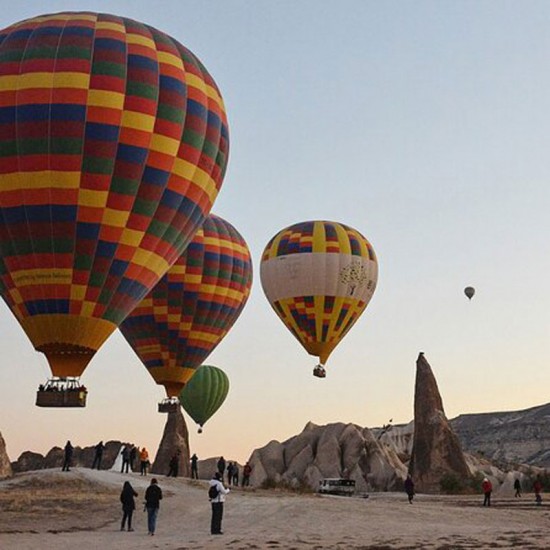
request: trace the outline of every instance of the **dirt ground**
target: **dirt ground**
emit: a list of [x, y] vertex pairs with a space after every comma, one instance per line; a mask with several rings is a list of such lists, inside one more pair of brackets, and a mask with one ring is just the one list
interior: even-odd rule
[[[67, 472], [48, 470], [23, 474], [0, 482], [0, 549], [128, 549], [155, 548], [171, 550], [198, 549], [325, 549], [416, 549], [439, 550], [519, 548], [525, 550], [550, 547], [549, 523], [550, 505], [535, 506], [533, 495], [526, 495], [520, 499], [495, 499], [491, 508], [482, 508], [482, 496], [440, 496], [418, 495], [410, 506], [404, 493], [373, 493], [367, 498], [336, 497], [262, 490], [234, 488], [228, 496], [225, 506], [222, 537], [209, 535], [210, 507], [207, 496], [207, 482], [159, 477], [159, 483], [164, 493], [155, 537], [147, 536], [146, 515], [142, 510], [143, 495], [151, 477], [78, 468]], [[134, 532], [120, 532], [121, 506], [118, 499], [122, 485], [128, 479], [139, 495], [134, 516]]]

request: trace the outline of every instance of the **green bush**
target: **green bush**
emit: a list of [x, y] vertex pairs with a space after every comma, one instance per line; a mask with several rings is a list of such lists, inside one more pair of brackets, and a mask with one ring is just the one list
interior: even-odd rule
[[456, 494], [464, 492], [465, 486], [461, 479], [456, 475], [452, 473], [448, 473], [441, 477], [440, 484], [440, 488], [443, 493], [448, 494]]

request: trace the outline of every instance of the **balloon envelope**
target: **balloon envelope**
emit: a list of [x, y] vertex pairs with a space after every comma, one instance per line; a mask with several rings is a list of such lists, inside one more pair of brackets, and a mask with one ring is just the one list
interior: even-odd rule
[[378, 264], [373, 248], [366, 238], [357, 231], [343, 224], [326, 221], [308, 221], [285, 228], [272, 238], [263, 252], [260, 271], [261, 282], [268, 300], [279, 317], [310, 354], [319, 357], [321, 364], [325, 363], [331, 353], [366, 308], [375, 290], [378, 276]]
[[37, 350], [45, 353], [55, 376], [79, 376], [98, 348], [182, 252], [210, 210], [221, 185], [228, 156], [228, 131], [224, 106], [217, 87], [198, 59], [181, 44], [158, 30], [138, 22], [113, 15], [90, 13], [59, 13], [26, 20], [0, 31], [0, 293]]
[[252, 264], [249, 250], [243, 238], [233, 226], [218, 216], [210, 215], [183, 254], [154, 288], [121, 325], [120, 330], [156, 382], [165, 386], [168, 396], [177, 396], [196, 370], [225, 336], [238, 318], [248, 299], [252, 282]]
[[229, 380], [226, 374], [222, 370], [217, 367], [208, 365], [202, 365], [196, 371], [186, 386], [184, 387], [179, 396], [181, 405], [194, 421], [202, 427], [222, 405], [229, 391]]
[[471, 300], [475, 293], [475, 289], [473, 287], [469, 286], [464, 289], [464, 292], [466, 296], [467, 296], [469, 300]]

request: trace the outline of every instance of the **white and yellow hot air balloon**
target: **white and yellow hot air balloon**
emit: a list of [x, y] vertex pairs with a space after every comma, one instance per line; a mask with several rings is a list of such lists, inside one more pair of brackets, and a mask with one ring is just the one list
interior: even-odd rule
[[340, 223], [325, 221], [306, 221], [283, 229], [269, 241], [262, 255], [260, 274], [262, 286], [268, 300], [277, 314], [310, 355], [318, 356], [320, 364], [315, 367], [314, 376], [326, 377], [324, 366], [329, 356], [366, 308], [376, 288], [378, 273], [378, 264], [374, 250], [368, 240], [356, 230]]

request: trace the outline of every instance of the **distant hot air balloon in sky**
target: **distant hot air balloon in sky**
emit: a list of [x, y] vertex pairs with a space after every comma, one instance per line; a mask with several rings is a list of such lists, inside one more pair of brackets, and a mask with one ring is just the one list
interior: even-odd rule
[[221, 185], [228, 156], [228, 129], [223, 101], [211, 76], [191, 52], [166, 34], [141, 23], [114, 15], [71, 12], [40, 16], [17, 23], [0, 32], [0, 293], [37, 350], [45, 353], [54, 377], [79, 377], [99, 347], [184, 250], [210, 210]]
[[120, 330], [156, 382], [164, 386], [168, 397], [176, 397], [198, 368], [224, 337], [238, 318], [248, 298], [252, 282], [252, 264], [249, 250], [243, 238], [232, 225], [218, 216], [210, 215], [182, 255], [152, 290], [120, 326]]
[[226, 374], [218, 367], [207, 365], [202, 365], [197, 370], [189, 382], [183, 389], [180, 394], [180, 399], [181, 405], [184, 409], [199, 426], [198, 432], [201, 433], [204, 425], [222, 405], [229, 391], [229, 380]]
[[331, 353], [366, 308], [376, 288], [378, 269], [377, 259], [371, 244], [358, 231], [340, 223], [325, 221], [309, 221], [293, 225], [282, 230], [269, 241], [262, 255], [260, 274], [262, 284], [266, 297], [277, 314], [310, 355], [319, 356], [320, 364], [314, 370], [315, 376], [325, 377], [324, 365]]
[[474, 287], [469, 286], [464, 289], [464, 294], [469, 298], [467, 299], [471, 300], [475, 293], [475, 291]]

